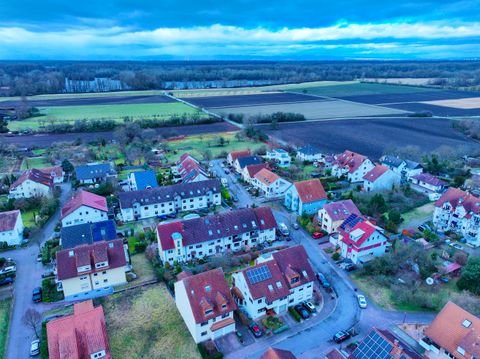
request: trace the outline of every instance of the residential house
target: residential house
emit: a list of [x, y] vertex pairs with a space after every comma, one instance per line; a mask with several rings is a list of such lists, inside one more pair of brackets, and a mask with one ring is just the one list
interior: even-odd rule
[[299, 215], [307, 214], [311, 215], [316, 213], [327, 203], [327, 195], [319, 179], [313, 179], [297, 182], [296, 182], [286, 191], [285, 196], [284, 204], [287, 209], [291, 210]]
[[270, 151], [267, 151], [266, 156], [265, 154], [265, 159], [269, 161], [274, 161], [279, 167], [283, 167], [285, 168], [290, 166], [291, 162], [291, 158], [288, 152], [283, 149], [279, 148], [281, 149], [274, 149]]
[[122, 221], [131, 221], [166, 215], [183, 211], [188, 211], [202, 209], [207, 209], [221, 204], [221, 185], [219, 179], [214, 179], [205, 181], [186, 183], [181, 183], [173, 185], [160, 187], [144, 190], [118, 193], [121, 214]]
[[144, 171], [132, 172], [128, 175], [128, 186], [130, 191], [144, 190], [158, 187], [158, 184], [155, 172], [151, 170]]
[[464, 236], [468, 242], [478, 246], [480, 243], [480, 198], [469, 193], [456, 188], [449, 188], [435, 203], [433, 215], [433, 224], [436, 229], [441, 232], [450, 231], [454, 231]]
[[111, 163], [91, 163], [89, 164], [75, 167], [75, 172], [76, 178], [80, 184], [90, 184], [101, 183], [106, 181], [111, 178], [115, 178], [117, 175]]
[[361, 263], [363, 264], [371, 260], [375, 257], [384, 255], [388, 246], [388, 239], [385, 235], [383, 229], [374, 225], [363, 217], [353, 214], [347, 218], [338, 229], [338, 244], [340, 248], [342, 257], [349, 259], [356, 264]]
[[62, 168], [61, 166], [51, 166], [53, 167], [40, 168], [39, 170], [44, 173], [51, 176], [53, 179], [53, 183], [55, 184], [59, 184], [64, 182], [65, 173]]
[[160, 223], [157, 227], [157, 233], [159, 256], [163, 263], [183, 262], [228, 251], [238, 251], [246, 247], [248, 248], [265, 242], [275, 240], [275, 231], [277, 224], [271, 209], [267, 207], [241, 209], [198, 218], [176, 221], [168, 223]]
[[104, 312], [102, 306], [94, 307], [92, 300], [86, 301], [74, 304], [73, 309], [73, 314], [64, 316], [47, 322], [46, 326], [48, 345], [48, 355], [50, 359], [75, 359], [79, 358], [98, 359], [112, 359], [106, 327]]
[[248, 165], [243, 168], [242, 175], [243, 180], [248, 183], [251, 183], [255, 175], [261, 170], [268, 167], [266, 163], [261, 163], [259, 164]]
[[407, 160], [403, 160], [396, 156], [385, 155], [380, 158], [380, 163], [401, 176], [403, 180], [407, 180], [411, 177], [419, 174], [423, 172], [422, 166], [418, 163], [413, 161]]
[[392, 190], [395, 186], [399, 186], [401, 182], [401, 175], [394, 171], [383, 165], [377, 165], [374, 167], [363, 176], [363, 186], [364, 190], [368, 192], [381, 191], [385, 191]]
[[85, 223], [93, 223], [107, 220], [108, 216], [108, 210], [106, 198], [84, 190], [80, 190], [67, 202], [65, 204], [61, 210], [61, 217], [62, 227], [70, 226]]
[[427, 350], [425, 354], [426, 358], [453, 358], [460, 359], [467, 358], [469, 359], [480, 358], [480, 347], [479, 343], [480, 333], [480, 318], [470, 313], [452, 302], [448, 302], [432, 322], [424, 331], [424, 336], [419, 342], [421, 346]]
[[279, 176], [271, 171], [267, 169], [261, 169], [254, 177], [251, 183], [256, 188], [267, 198], [277, 198], [283, 196], [287, 190], [291, 185], [291, 183], [283, 179]]
[[208, 340], [214, 340], [236, 331], [233, 313], [237, 308], [233, 299], [222, 269], [218, 268], [201, 273], [183, 278], [175, 283], [175, 299], [176, 305], [187, 327], [195, 342], [198, 343]]
[[269, 347], [265, 353], [259, 358], [262, 359], [296, 359], [296, 356], [291, 352], [287, 350], [280, 349], [271, 347]]
[[407, 179], [408, 179], [415, 175], [421, 174], [423, 171], [423, 167], [417, 162], [408, 160], [404, 160], [406, 166], [402, 174]]
[[31, 169], [26, 171], [10, 186], [9, 193], [9, 197], [14, 199], [38, 197], [42, 196], [49, 197], [53, 196], [53, 190], [54, 186], [53, 179], [49, 174], [46, 174], [39, 170], [35, 169]]
[[435, 176], [428, 173], [422, 173], [410, 177], [411, 188], [417, 191], [428, 195], [430, 200], [436, 200], [441, 197], [441, 193], [447, 188], [447, 183], [441, 180]]
[[13, 211], [0, 212], [0, 242], [6, 242], [10, 246], [22, 244], [21, 243], [23, 239], [24, 226], [20, 210], [11, 210]]
[[313, 284], [315, 280], [315, 274], [309, 262], [307, 254], [303, 246], [298, 245], [278, 251], [265, 254], [257, 259], [256, 265], [232, 274], [232, 293], [239, 307], [246, 311], [249, 316], [254, 320], [267, 314], [282, 314], [290, 307], [312, 298], [313, 294]]
[[234, 168], [237, 173], [241, 174], [243, 170], [245, 167], [250, 165], [263, 163], [263, 161], [261, 157], [257, 156], [249, 156], [245, 157], [240, 157], [235, 160], [234, 164]]
[[349, 181], [353, 183], [362, 182], [365, 175], [369, 171], [374, 168], [374, 165], [366, 156], [347, 150], [342, 153], [335, 156], [334, 162], [332, 166], [332, 175], [339, 178], [345, 175]]
[[234, 151], [230, 152], [227, 156], [227, 163], [231, 166], [233, 166], [235, 162], [238, 158], [251, 156], [251, 151], [249, 150], [243, 150], [239, 151]]
[[117, 237], [115, 222], [112, 219], [94, 223], [86, 223], [64, 227], [62, 227], [60, 237], [60, 244], [64, 250], [65, 249], [73, 248], [80, 245], [87, 244], [92, 244], [96, 242], [113, 240], [118, 238]]
[[80, 300], [110, 294], [114, 291], [112, 287], [127, 283], [126, 274], [128, 267], [128, 256], [127, 247], [120, 238], [115, 240], [96, 242], [92, 244], [87, 244], [68, 249], [64, 249], [57, 252], [56, 257], [57, 283], [64, 293], [65, 300]]
[[362, 215], [352, 200], [348, 199], [349, 200], [343, 200], [326, 204], [318, 212], [318, 221], [320, 228], [330, 234], [337, 231], [338, 227], [352, 214], [359, 216]]
[[204, 181], [209, 179], [208, 173], [200, 164], [196, 159], [187, 153], [184, 153], [180, 158], [173, 170], [174, 174], [179, 177], [182, 183], [186, 183]]
[[297, 151], [296, 158], [302, 161], [306, 161], [311, 162], [320, 161], [323, 157], [323, 155], [319, 149], [314, 146], [310, 145], [307, 145], [297, 149]]

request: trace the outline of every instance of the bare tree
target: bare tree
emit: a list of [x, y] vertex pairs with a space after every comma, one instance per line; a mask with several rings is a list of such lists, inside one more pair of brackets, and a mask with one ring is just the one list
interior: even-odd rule
[[36, 310], [33, 308], [28, 308], [25, 312], [22, 318], [22, 321], [24, 325], [33, 329], [37, 338], [39, 338], [38, 328], [41, 322], [42, 318], [41, 314]]

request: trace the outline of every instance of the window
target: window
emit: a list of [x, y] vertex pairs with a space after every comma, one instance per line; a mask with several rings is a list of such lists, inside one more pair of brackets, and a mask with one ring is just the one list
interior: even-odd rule
[[201, 336], [203, 336], [207, 335], [207, 331], [205, 331], [201, 333]]
[[200, 324], [202, 326], [206, 326], [208, 323], [208, 321], [205, 321]]
[[108, 282], [108, 279], [104, 279], [103, 282], [106, 283]]
[[259, 304], [263, 303], [262, 302], [262, 299], [260, 299], [256, 302]]
[[224, 318], [228, 317], [229, 315], [229, 313], [224, 313], [224, 315], [223, 313], [221, 317]]

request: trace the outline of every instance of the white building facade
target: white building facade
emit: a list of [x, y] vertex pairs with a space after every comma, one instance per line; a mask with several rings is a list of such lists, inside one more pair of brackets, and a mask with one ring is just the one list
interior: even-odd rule
[[24, 226], [20, 210], [12, 210], [14, 211], [0, 212], [0, 242], [6, 242], [10, 246], [16, 245], [20, 245], [23, 239]]

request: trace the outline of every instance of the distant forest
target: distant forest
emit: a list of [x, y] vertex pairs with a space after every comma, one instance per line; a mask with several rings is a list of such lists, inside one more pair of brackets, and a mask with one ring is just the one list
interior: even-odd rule
[[210, 87], [230, 87], [290, 83], [325, 80], [340, 81], [370, 78], [434, 78], [433, 85], [456, 88], [480, 89], [480, 61], [421, 61], [409, 62], [387, 61], [335, 61], [313, 62], [158, 62], [112, 62], [32, 61], [16, 62], [2, 61], [0, 65], [0, 95], [7, 96], [29, 95], [70, 92], [107, 91], [122, 89], [142, 90]]

